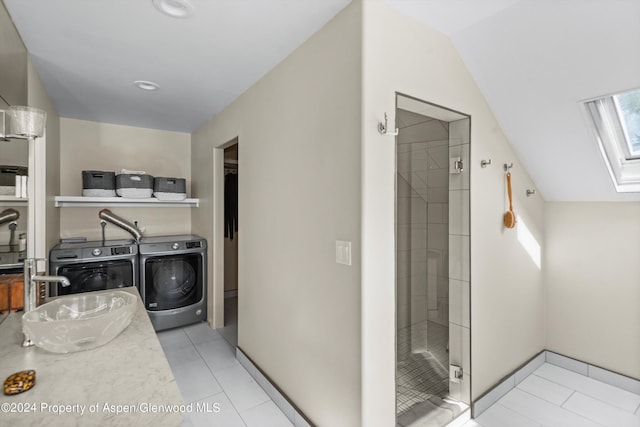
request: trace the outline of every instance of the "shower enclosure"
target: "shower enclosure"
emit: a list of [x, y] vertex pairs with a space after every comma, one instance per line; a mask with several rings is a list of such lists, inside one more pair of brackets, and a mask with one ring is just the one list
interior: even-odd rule
[[444, 426], [467, 409], [470, 401], [469, 242], [469, 174], [470, 120], [468, 116], [402, 95], [397, 95], [396, 126], [399, 130], [396, 142], [397, 157], [396, 182], [396, 382], [397, 424], [401, 426]]

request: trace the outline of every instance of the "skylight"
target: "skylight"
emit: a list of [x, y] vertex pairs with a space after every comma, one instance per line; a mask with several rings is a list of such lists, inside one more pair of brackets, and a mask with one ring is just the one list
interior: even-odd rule
[[586, 101], [584, 104], [593, 123], [594, 131], [617, 192], [640, 192], [640, 88], [622, 93]]
[[633, 91], [613, 96], [617, 111], [621, 121], [630, 157], [636, 158], [640, 157], [640, 89]]

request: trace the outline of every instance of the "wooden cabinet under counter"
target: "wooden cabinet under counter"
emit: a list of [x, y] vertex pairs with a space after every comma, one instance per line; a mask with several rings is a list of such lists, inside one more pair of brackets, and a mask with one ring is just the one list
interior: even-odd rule
[[9, 312], [9, 306], [10, 308], [9, 299], [9, 284], [4, 282], [0, 280], [0, 313], [5, 313]]
[[20, 310], [24, 307], [24, 282], [23, 284], [24, 277], [22, 273], [17, 273], [15, 274], [4, 274], [0, 275], [0, 313], [13, 312]]

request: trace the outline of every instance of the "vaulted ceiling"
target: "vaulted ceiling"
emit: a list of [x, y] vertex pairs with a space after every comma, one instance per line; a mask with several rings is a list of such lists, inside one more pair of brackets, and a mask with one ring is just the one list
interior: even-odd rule
[[[346, 6], [351, 0], [221, 0], [213, 1], [191, 0], [195, 12], [190, 19], [174, 19], [155, 11], [151, 1], [109, 0], [3, 0], [61, 116], [155, 128], [192, 132], [231, 102]], [[546, 200], [640, 200], [640, 194], [617, 194], [581, 106], [582, 100], [640, 87], [640, 0], [379, 0], [450, 37], [487, 100], [522, 161]], [[133, 86], [134, 80], [152, 80], [161, 85], [158, 92], [143, 92]]]

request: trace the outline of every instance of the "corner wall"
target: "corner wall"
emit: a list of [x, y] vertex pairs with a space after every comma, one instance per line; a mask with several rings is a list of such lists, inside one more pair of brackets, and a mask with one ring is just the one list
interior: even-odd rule
[[[222, 164], [220, 147], [237, 137], [239, 145], [238, 324], [239, 347], [259, 366], [313, 423], [320, 426], [351, 427], [362, 425], [360, 411], [360, 184], [361, 23], [359, 2], [353, 2], [223, 111], [198, 130], [192, 137], [192, 164], [194, 196], [201, 198], [201, 207], [192, 211], [193, 231], [206, 237], [213, 251], [217, 250], [213, 238], [223, 230], [214, 230], [214, 194], [223, 175], [212, 166]], [[335, 259], [335, 240], [352, 241], [352, 266], [337, 265]], [[210, 262], [210, 279], [223, 267]], [[217, 309], [220, 303], [214, 297], [212, 302]], [[211, 279], [209, 296], [214, 294]]]
[[640, 264], [640, 202], [604, 202], [600, 203], [562, 202], [547, 203], [545, 209], [546, 275], [547, 299], [547, 348], [552, 351], [635, 378], [640, 379]]
[[[516, 230], [505, 230], [502, 224], [503, 213], [508, 207], [502, 163], [513, 163], [514, 199], [515, 211], [523, 218], [535, 239], [543, 246], [543, 201], [541, 196], [525, 198], [525, 188], [534, 188], [531, 180], [516, 156], [480, 91], [448, 38], [374, 0], [364, 0], [363, 56], [362, 246], [363, 426], [389, 426], [395, 423], [394, 375], [395, 371], [394, 344], [395, 317], [394, 298], [394, 185], [395, 159], [393, 137], [380, 135], [376, 127], [387, 111], [393, 124], [396, 91], [471, 115], [471, 278], [472, 398], [476, 398], [545, 346], [544, 292], [541, 272], [518, 241]], [[491, 158], [492, 167], [480, 168], [480, 160]]]

